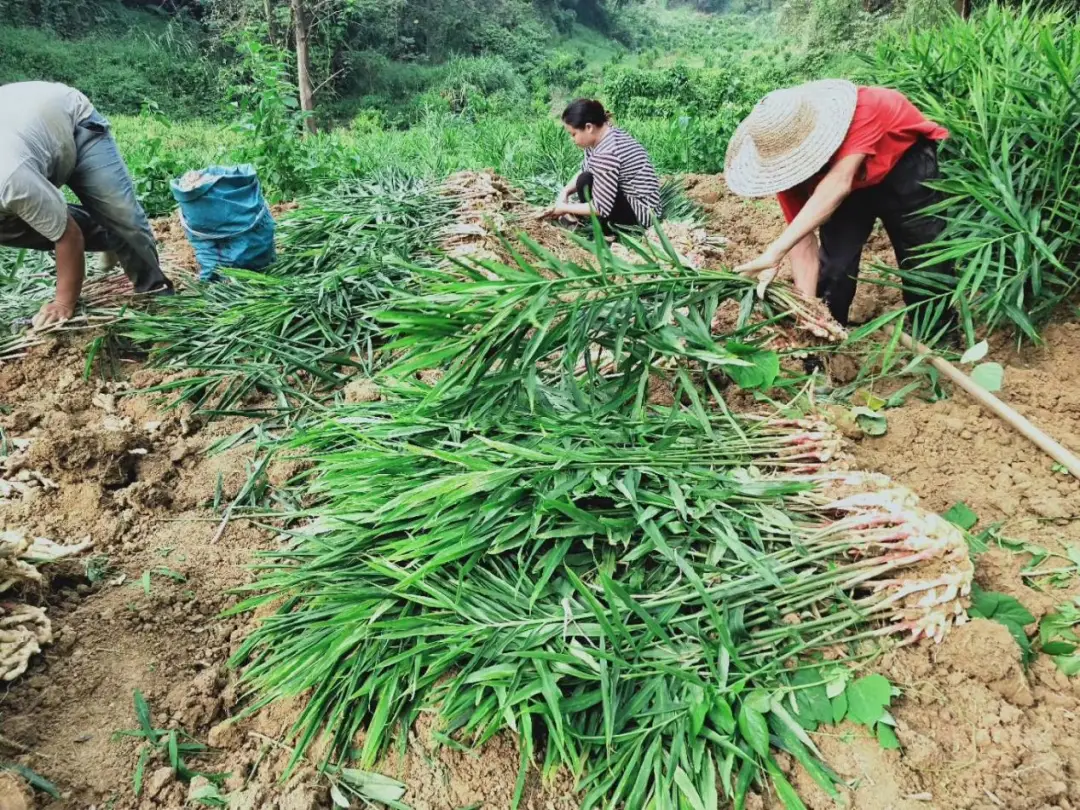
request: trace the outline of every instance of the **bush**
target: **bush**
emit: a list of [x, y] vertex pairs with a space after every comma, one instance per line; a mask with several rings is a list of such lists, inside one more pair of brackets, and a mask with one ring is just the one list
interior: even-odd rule
[[326, 173], [303, 142], [305, 114], [301, 112], [296, 88], [291, 79], [285, 52], [246, 35], [238, 43], [247, 80], [234, 86], [231, 90], [235, 106], [241, 117], [232, 126], [241, 139], [234, 155], [237, 162], [253, 164], [272, 200], [293, 199], [308, 190], [316, 175]]
[[[956, 19], [943, 29], [886, 38], [866, 60], [871, 79], [900, 89], [929, 116], [950, 130], [952, 136], [943, 146], [943, 179], [939, 185], [947, 198], [943, 211], [948, 223], [946, 233], [927, 256], [928, 269], [912, 275], [911, 281], [941, 291], [952, 290], [970, 331], [977, 322], [992, 327], [1010, 323], [1034, 340], [1039, 327], [1080, 282], [1075, 268], [1080, 258], [1080, 128], [1080, 25], [1072, 14], [1059, 11], [1042, 12], [1027, 4], [1017, 9], [993, 5], [968, 23]], [[955, 258], [959, 279], [935, 278], [931, 271], [936, 264]]]
[[137, 114], [148, 101], [171, 117], [216, 115], [220, 112], [219, 93], [216, 71], [201, 54], [194, 33], [181, 21], [160, 28], [161, 32], [150, 38], [144, 31], [133, 31], [117, 36], [107, 32], [76, 39], [62, 39], [47, 29], [0, 27], [0, 83], [35, 80], [55, 81], [79, 88], [105, 113]]
[[535, 93], [539, 95], [550, 94], [554, 91], [574, 92], [589, 78], [587, 62], [582, 55], [563, 51], [557, 51], [552, 53], [539, 65], [530, 72], [529, 81]]
[[150, 107], [138, 116], [113, 116], [110, 120], [121, 153], [132, 175], [138, 197], [150, 217], [167, 215], [176, 205], [170, 189], [170, 181], [181, 176], [187, 171], [226, 161], [236, 142], [236, 136], [219, 125], [201, 121], [193, 121], [182, 123], [172, 122]]
[[501, 57], [475, 57], [469, 58], [455, 57], [442, 67], [440, 77], [432, 89], [448, 102], [451, 112], [461, 112], [469, 106], [469, 102], [488, 96], [501, 95], [501, 101], [514, 100], [522, 103], [526, 98], [526, 89], [523, 80], [510, 63]]
[[776, 79], [768, 74], [749, 71], [737, 63], [729, 62], [723, 66], [710, 68], [690, 68], [682, 64], [656, 69], [621, 67], [608, 71], [604, 85], [604, 96], [613, 114], [622, 117], [653, 117], [674, 118], [680, 115], [710, 116], [722, 113], [747, 111], [767, 92], [776, 86]]
[[863, 0], [789, 0], [783, 13], [785, 27], [802, 32], [802, 43], [805, 49], [826, 56], [841, 50], [855, 50], [868, 47], [880, 30], [883, 21], [879, 16], [868, 12], [864, 9]]
[[96, 25], [107, 25], [113, 21], [119, 9], [114, 0], [39, 0], [35, 3], [24, 0], [0, 0], [0, 19], [9, 26], [47, 28], [52, 32], [65, 36], [78, 36]]

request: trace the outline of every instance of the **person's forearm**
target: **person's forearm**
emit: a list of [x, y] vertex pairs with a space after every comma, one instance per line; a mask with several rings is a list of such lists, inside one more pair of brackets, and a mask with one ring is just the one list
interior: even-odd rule
[[568, 201], [570, 196], [577, 191], [577, 186], [580, 173], [577, 173], [571, 181], [566, 184], [560, 193], [560, 201], [564, 202]]
[[56, 267], [57, 271], [56, 302], [73, 309], [76, 305], [82, 288], [85, 272], [85, 246], [84, 237], [81, 230], [75, 221], [69, 217], [67, 228], [64, 234], [55, 246]]
[[593, 213], [593, 209], [589, 203], [568, 203], [562, 206], [563, 213], [575, 216], [581, 216], [585, 217], [589, 216]]
[[808, 297], [815, 297], [817, 293], [819, 270], [819, 256], [818, 241], [812, 232], [793, 247], [789, 254], [792, 265], [793, 283], [799, 292]]
[[828, 220], [851, 191], [851, 183], [838, 178], [826, 177], [819, 185], [796, 217], [771, 246], [773, 252], [781, 258], [787, 255], [808, 236], [812, 235], [819, 226]]

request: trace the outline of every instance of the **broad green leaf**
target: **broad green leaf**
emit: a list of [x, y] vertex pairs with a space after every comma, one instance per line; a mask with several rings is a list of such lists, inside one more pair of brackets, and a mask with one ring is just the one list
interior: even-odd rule
[[866, 435], [873, 436], [880, 436], [885, 434], [888, 430], [887, 421], [885, 414], [863, 406], [852, 408], [852, 413], [858, 426]]
[[832, 722], [832, 711], [826, 685], [821, 683], [822, 677], [821, 673], [815, 669], [800, 669], [791, 681], [796, 688], [793, 693], [800, 722], [811, 731], [816, 730], [817, 724], [828, 724]]
[[763, 714], [745, 703], [740, 709], [738, 720], [738, 727], [740, 732], [753, 751], [763, 757], [767, 756], [769, 748], [769, 735], [767, 723]]
[[1041, 646], [1041, 652], [1051, 656], [1065, 656], [1072, 655], [1076, 650], [1078, 645], [1076, 644], [1058, 641], [1052, 641]]
[[965, 351], [960, 360], [961, 364], [966, 364], [977, 363], [985, 357], [988, 351], [989, 346], [987, 340], [983, 340], [972, 346]]
[[885, 677], [875, 673], [858, 679], [849, 684], [845, 692], [848, 702], [848, 710], [847, 715], [850, 719], [872, 728], [880, 719], [891, 700], [891, 686]]
[[710, 721], [716, 729], [726, 734], [730, 734], [734, 732], [736, 727], [736, 722], [732, 711], [727, 701], [721, 696], [717, 696], [709, 710], [709, 717]]
[[743, 696], [743, 705], [748, 706], [763, 714], [769, 711], [772, 704], [772, 699], [770, 695], [763, 690], [755, 690]]
[[1053, 660], [1058, 669], [1068, 677], [1072, 677], [1080, 673], [1080, 655], [1075, 654], [1070, 656], [1054, 656]]
[[831, 699], [843, 694], [850, 680], [849, 671], [845, 669], [837, 671], [825, 684], [826, 693], [827, 697]]
[[886, 724], [882, 723], [878, 723], [876, 727], [877, 738], [881, 747], [887, 750], [899, 750], [901, 746], [899, 741], [893, 728]]
[[1032, 656], [1032, 648], [1024, 627], [1034, 622], [1035, 618], [1017, 599], [1006, 594], [985, 591], [975, 585], [972, 591], [972, 603], [969, 613], [972, 617], [994, 620], [1004, 625], [1009, 631], [1020, 648], [1023, 662], [1028, 663]]
[[987, 362], [976, 366], [972, 371], [970, 377], [979, 386], [990, 392], [996, 392], [1000, 390], [1003, 384], [1004, 370], [1000, 364], [995, 362]]
[[978, 515], [971, 510], [964, 502], [960, 501], [951, 506], [941, 517], [965, 531], [968, 531], [974, 527], [978, 521]]
[[848, 708], [848, 700], [846, 690], [833, 698], [831, 702], [832, 714], [832, 720], [833, 724], [838, 724], [847, 716]]
[[987, 591], [975, 586], [972, 592], [971, 614], [976, 617], [996, 620], [1004, 623], [1009, 622], [1024, 626], [1034, 623], [1036, 618], [1013, 596], [1002, 593]]

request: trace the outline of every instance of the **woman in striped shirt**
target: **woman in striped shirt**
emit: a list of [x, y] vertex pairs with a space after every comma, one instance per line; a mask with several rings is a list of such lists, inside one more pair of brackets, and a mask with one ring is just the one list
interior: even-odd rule
[[[576, 145], [586, 151], [581, 171], [561, 192], [557, 204], [546, 213], [551, 216], [587, 217], [596, 214], [606, 234], [614, 227], [648, 227], [662, 214], [658, 175], [645, 150], [638, 141], [622, 130], [611, 125], [609, 114], [598, 100], [580, 99], [570, 104], [562, 114], [563, 125]], [[570, 202], [571, 195], [576, 195], [578, 202]]]

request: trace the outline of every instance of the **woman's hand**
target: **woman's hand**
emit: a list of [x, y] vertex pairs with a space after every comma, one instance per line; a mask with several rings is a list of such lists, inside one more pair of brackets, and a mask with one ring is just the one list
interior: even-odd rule
[[784, 254], [777, 250], [774, 245], [770, 245], [769, 248], [755, 259], [740, 265], [734, 268], [734, 272], [750, 275], [756, 275], [764, 271], [776, 268], [784, 258]]
[[544, 208], [536, 214], [536, 219], [555, 219], [561, 216], [565, 213], [564, 204], [558, 202], [558, 204]]

